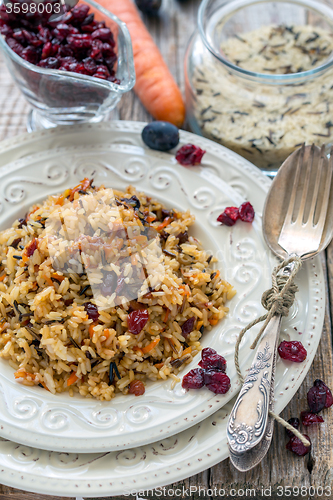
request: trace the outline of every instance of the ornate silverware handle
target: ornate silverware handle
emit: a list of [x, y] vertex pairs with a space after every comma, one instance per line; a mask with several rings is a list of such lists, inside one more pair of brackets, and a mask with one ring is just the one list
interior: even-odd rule
[[258, 445], [264, 436], [267, 424], [271, 389], [271, 383], [274, 388], [275, 366], [276, 359], [275, 352], [281, 324], [281, 315], [273, 317], [266, 327], [256, 353], [254, 361], [247, 375], [242, 388], [230, 415], [227, 428], [227, 435], [229, 447], [235, 454], [240, 454], [249, 450]]

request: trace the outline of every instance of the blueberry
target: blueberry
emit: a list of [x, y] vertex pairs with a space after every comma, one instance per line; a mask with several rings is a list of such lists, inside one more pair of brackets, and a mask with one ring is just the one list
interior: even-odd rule
[[155, 121], [145, 126], [142, 132], [142, 139], [145, 144], [152, 149], [162, 151], [167, 151], [177, 146], [179, 142], [179, 132], [177, 127], [170, 123], [166, 122], [159, 121]]
[[162, 0], [135, 0], [137, 7], [143, 12], [149, 15], [153, 15], [157, 13], [161, 6], [162, 2]]

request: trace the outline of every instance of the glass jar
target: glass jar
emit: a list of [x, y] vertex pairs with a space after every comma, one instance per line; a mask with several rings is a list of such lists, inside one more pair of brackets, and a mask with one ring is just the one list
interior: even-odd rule
[[116, 43], [115, 50], [117, 55], [116, 78], [120, 80], [120, 84], [115, 83], [90, 76], [56, 69], [46, 69], [30, 63], [19, 56], [8, 46], [3, 36], [0, 35], [0, 46], [11, 74], [32, 108], [28, 118], [28, 131], [54, 127], [58, 125], [68, 125], [87, 122], [94, 123], [106, 120], [121, 98], [124, 93], [130, 91], [135, 83], [135, 72], [131, 39], [126, 25], [110, 12], [92, 0], [81, 2], [93, 7], [96, 21], [104, 21], [112, 31]]
[[285, 158], [303, 143], [320, 145], [324, 143], [330, 146], [333, 124], [333, 10], [326, 5], [312, 0], [283, 0], [279, 1], [241, 0], [203, 0], [198, 11], [198, 29], [190, 40], [185, 59], [185, 71], [187, 114], [189, 126], [195, 132], [214, 140], [235, 151], [256, 165], [269, 175], [274, 175]]

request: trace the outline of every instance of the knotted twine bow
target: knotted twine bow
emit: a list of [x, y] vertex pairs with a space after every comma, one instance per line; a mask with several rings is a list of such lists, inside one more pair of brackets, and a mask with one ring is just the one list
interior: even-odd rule
[[[255, 349], [266, 327], [273, 316], [276, 315], [288, 316], [289, 310], [293, 304], [298, 287], [293, 281], [302, 264], [301, 258], [295, 255], [285, 260], [272, 270], [272, 288], [264, 292], [262, 296], [261, 302], [263, 306], [268, 312], [251, 322], [244, 328], [241, 331], [236, 342], [234, 359], [237, 372], [240, 380], [243, 385], [245, 379], [242, 375], [239, 364], [239, 347], [242, 339], [246, 332], [258, 323], [264, 321], [263, 325], [250, 348]], [[305, 446], [310, 446], [309, 442], [300, 432], [279, 416], [273, 412], [269, 410], [269, 415], [299, 438]], [[284, 268], [292, 264], [291, 271], [289, 275], [278, 273]]]

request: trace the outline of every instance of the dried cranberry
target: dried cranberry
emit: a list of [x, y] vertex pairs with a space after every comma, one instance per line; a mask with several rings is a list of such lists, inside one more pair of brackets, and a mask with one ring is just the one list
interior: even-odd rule
[[193, 369], [187, 374], [183, 377], [182, 383], [182, 387], [186, 389], [199, 389], [204, 386], [204, 370], [200, 368], [196, 368], [194, 369]]
[[305, 360], [307, 356], [307, 352], [301, 342], [297, 341], [284, 341], [279, 344], [278, 351], [281, 358], [284, 359], [299, 363]]
[[149, 319], [149, 314], [148, 310], [137, 310], [132, 312], [128, 314], [127, 319], [127, 323], [129, 332], [136, 335], [139, 334], [147, 323]]
[[186, 338], [189, 334], [193, 331], [196, 320], [196, 317], [192, 316], [185, 321], [181, 327], [182, 331], [182, 336]]
[[110, 29], [108, 28], [100, 28], [93, 32], [91, 36], [92, 36], [92, 39], [94, 39], [98, 38], [99, 40], [106, 41], [113, 40], [113, 36]]
[[24, 48], [21, 53], [21, 57], [25, 60], [33, 64], [36, 64], [38, 61], [38, 54], [35, 48], [30, 46], [29, 46], [25, 48]]
[[217, 354], [217, 351], [211, 348], [207, 347], [208, 348], [204, 348], [201, 352], [201, 356], [203, 360], [206, 358], [211, 356], [212, 355]]
[[42, 53], [41, 58], [44, 59], [45, 59], [53, 55], [53, 47], [51, 42], [49, 41], [47, 42], [46, 42], [42, 50]]
[[134, 380], [130, 382], [129, 387], [129, 394], [134, 394], [135, 396], [139, 396], [144, 394], [145, 392], [145, 387], [142, 381], [134, 379]]
[[212, 369], [221, 371], [225, 372], [226, 368], [226, 361], [224, 357], [216, 353], [217, 354], [212, 354], [209, 356], [207, 356], [199, 362], [199, 366], [206, 370], [208, 370]]
[[99, 314], [98, 309], [96, 305], [91, 303], [92, 302], [88, 302], [84, 303], [84, 308], [87, 314], [89, 319], [91, 319], [95, 322], [97, 322], [99, 318]]
[[255, 214], [254, 209], [251, 203], [249, 202], [244, 202], [239, 208], [239, 217], [242, 221], [247, 222], [253, 222]]
[[40, 61], [38, 64], [39, 67], [47, 68], [52, 69], [58, 69], [60, 65], [60, 61], [56, 58], [54, 57], [49, 57], [45, 59]]
[[41, 26], [38, 26], [38, 37], [42, 42], [46, 43], [46, 42], [51, 40], [52, 36], [49, 28]]
[[203, 150], [199, 147], [192, 144], [186, 144], [180, 148], [177, 152], [175, 157], [178, 162], [182, 165], [187, 166], [191, 165], [192, 166], [197, 165], [201, 163], [202, 158], [206, 151]]
[[310, 442], [310, 446], [306, 447], [299, 438], [294, 435], [286, 445], [286, 448], [299, 456], [303, 456], [310, 452], [311, 448], [311, 441], [309, 437], [307, 435], [303, 434], [304, 437]]
[[327, 396], [326, 389], [320, 384], [316, 384], [318, 385], [314, 385], [308, 392], [307, 395], [307, 399], [309, 407], [311, 412], [316, 413], [320, 412], [324, 407], [325, 409]]
[[217, 394], [223, 394], [227, 393], [230, 388], [230, 379], [226, 374], [221, 371], [212, 370], [208, 370], [204, 372], [204, 382], [208, 389]]
[[[94, 20], [94, 14], [92, 13], [88, 15], [87, 15], [85, 19], [83, 20], [81, 24], [81, 28], [87, 25], [90, 25]], [[95, 26], [92, 27], [95, 28]]]
[[324, 422], [324, 418], [319, 415], [307, 411], [303, 411], [302, 413], [301, 411], [301, 421], [303, 426], [309, 426], [317, 423], [321, 423]]
[[82, 22], [86, 17], [88, 14], [89, 10], [89, 6], [86, 4], [78, 4], [80, 5], [76, 5], [71, 11], [73, 19], [76, 21]]
[[327, 387], [325, 383], [319, 379], [316, 379], [314, 383], [314, 386], [319, 386], [325, 389], [326, 393], [326, 399], [325, 408], [328, 408], [332, 406], [333, 402], [333, 398], [331, 390]]
[[12, 35], [13, 38], [21, 44], [24, 45], [26, 43], [26, 39], [21, 29], [15, 29]]
[[223, 213], [222, 213], [218, 216], [217, 221], [229, 227], [234, 225], [239, 217], [239, 212], [237, 207], [226, 207], [226, 208]]
[[91, 46], [91, 50], [89, 54], [90, 57], [95, 60], [100, 60], [100, 62], [103, 58], [102, 52], [103, 42], [98, 39], [94, 39], [96, 40], [93, 40]]
[[86, 49], [91, 47], [92, 43], [92, 38], [90, 34], [74, 34], [73, 35], [69, 35], [66, 39], [70, 47], [75, 50], [76, 49]]
[[27, 257], [29, 257], [33, 256], [34, 253], [37, 248], [38, 243], [36, 239], [34, 237], [33, 240], [27, 245], [25, 249], [25, 254], [26, 252]]
[[53, 34], [59, 41], [63, 41], [66, 37], [70, 35], [70, 30], [67, 24], [63, 23], [59, 23], [55, 29], [54, 28]]
[[6, 37], [6, 41], [9, 46], [16, 54], [21, 55], [23, 50], [23, 46], [13, 38], [9, 37]]
[[88, 74], [92, 76], [96, 71], [97, 66], [94, 60], [90, 58], [87, 58], [82, 61], [86, 70], [88, 73]]
[[[298, 418], [290, 418], [288, 421], [289, 424], [296, 429], [299, 429], [300, 422]], [[290, 430], [286, 428], [285, 430], [288, 437], [292, 437], [295, 435]]]

